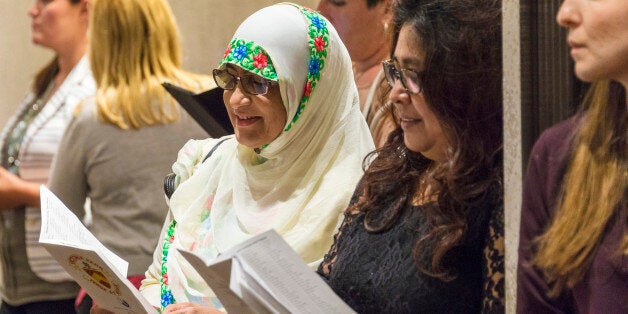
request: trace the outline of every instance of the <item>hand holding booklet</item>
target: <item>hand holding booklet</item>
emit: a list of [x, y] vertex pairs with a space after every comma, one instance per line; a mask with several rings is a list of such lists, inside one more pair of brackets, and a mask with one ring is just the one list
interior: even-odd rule
[[[191, 252], [183, 250], [177, 250], [194, 268], [212, 289], [227, 311], [231, 313], [354, 313], [313, 270], [308, 267], [299, 256], [273, 229], [254, 237], [228, 250], [212, 261], [207, 261]], [[40, 193], [41, 197], [42, 225], [39, 241], [60, 264], [95, 301], [100, 307], [116, 313], [154, 313], [157, 312], [126, 278], [128, 263], [102, 245], [87, 229], [81, 222], [47, 187], [41, 186]]]

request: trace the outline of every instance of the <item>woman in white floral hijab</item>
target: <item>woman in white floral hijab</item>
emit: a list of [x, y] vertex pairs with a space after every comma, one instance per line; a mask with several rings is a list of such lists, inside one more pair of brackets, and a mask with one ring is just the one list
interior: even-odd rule
[[[222, 308], [211, 290], [173, 247], [190, 250], [209, 259], [252, 236], [274, 228], [308, 264], [315, 268], [332, 243], [332, 238], [355, 187], [362, 174], [362, 160], [374, 147], [369, 131], [359, 110], [357, 90], [354, 83], [349, 55], [331, 24], [318, 13], [296, 5], [285, 3], [264, 8], [247, 18], [237, 30], [214, 76], [218, 85], [224, 88], [224, 101], [235, 130], [235, 136], [201, 141], [191, 141], [183, 147], [173, 168], [178, 186], [170, 200], [170, 212], [153, 263], [147, 272], [141, 291], [153, 305], [162, 309], [173, 303], [190, 303]], [[213, 148], [212, 156], [202, 161]]]

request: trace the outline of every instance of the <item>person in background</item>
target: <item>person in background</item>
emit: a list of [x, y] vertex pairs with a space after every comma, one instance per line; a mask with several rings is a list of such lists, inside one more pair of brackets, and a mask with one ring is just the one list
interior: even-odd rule
[[51, 163], [65, 129], [71, 119], [74, 106], [82, 99], [94, 94], [95, 86], [85, 54], [87, 49], [88, 6], [86, 0], [36, 0], [27, 12], [31, 18], [32, 41], [37, 45], [52, 50], [56, 56], [35, 76], [31, 90], [0, 133], [0, 224], [0, 295], [2, 299], [0, 313], [74, 313], [73, 302], [79, 287], [38, 242], [40, 230], [39, 186], [48, 180]]
[[[151, 263], [153, 251], [158, 241], [161, 227], [168, 211], [163, 195], [163, 181], [177, 155], [178, 150], [190, 139], [208, 137], [205, 132], [167, 93], [161, 84], [168, 82], [196, 92], [205, 90], [214, 85], [210, 77], [192, 74], [182, 70], [180, 46], [176, 22], [167, 0], [90, 0], [89, 54], [92, 71], [97, 84], [96, 96], [86, 100], [76, 108], [74, 118], [67, 129], [54, 162], [48, 187], [81, 219], [85, 216], [84, 203], [88, 197], [91, 202], [92, 223], [88, 228], [104, 245], [129, 263], [128, 277], [138, 288], [146, 270]], [[85, 310], [89, 311], [91, 304], [88, 300]]]
[[361, 110], [371, 131], [376, 147], [383, 147], [389, 135], [396, 127], [391, 108], [391, 103], [387, 101], [385, 93], [386, 86], [382, 69], [381, 62], [388, 58], [390, 50], [389, 28], [391, 17], [391, 6], [392, 0], [321, 0], [317, 9], [334, 25], [347, 48], [353, 63], [353, 69], [355, 80], [358, 90]]
[[592, 83], [579, 111], [572, 117], [543, 132], [533, 147], [524, 181], [517, 278], [517, 313], [628, 313], [628, 115], [627, 111], [628, 63], [628, 2], [621, 0], [587, 1], [583, 0], [565, 0], [557, 13], [557, 22], [568, 30], [567, 40], [570, 47], [576, 76], [583, 81]]
[[[141, 291], [150, 303], [166, 312], [205, 311], [223, 307], [209, 287], [176, 249], [180, 248], [192, 251], [206, 259], [215, 258], [218, 254], [251, 237], [271, 229], [276, 230], [299, 255], [313, 268], [318, 265], [331, 243], [354, 187], [362, 175], [361, 161], [374, 148], [368, 128], [359, 109], [349, 54], [331, 24], [320, 14], [298, 5], [284, 3], [261, 9], [249, 17], [239, 26], [218, 67], [213, 72], [217, 85], [224, 89], [224, 102], [235, 131], [235, 136], [190, 142], [183, 147], [173, 168], [179, 183], [169, 201], [170, 210], [153, 263], [148, 270]], [[213, 150], [207, 161], [202, 160]]]
[[397, 0], [393, 6], [393, 40], [391, 58], [382, 65], [391, 89], [389, 97], [399, 118], [400, 126], [394, 130], [387, 145], [372, 155], [375, 159], [365, 166], [365, 174], [357, 188], [332, 246], [318, 270], [335, 292], [358, 313], [477, 313], [481, 312], [500, 313], [504, 312], [504, 260], [502, 151], [501, 0]]

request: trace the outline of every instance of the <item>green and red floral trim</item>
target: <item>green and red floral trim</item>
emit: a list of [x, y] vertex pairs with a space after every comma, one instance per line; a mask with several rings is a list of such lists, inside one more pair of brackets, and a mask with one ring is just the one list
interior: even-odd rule
[[174, 230], [176, 225], [176, 221], [174, 219], [169, 226], [163, 245], [162, 249], [161, 270], [161, 278], [160, 282], [161, 290], [161, 310], [163, 311], [168, 305], [176, 303], [176, 301], [169, 287], [167, 268], [167, 263], [169, 250], [174, 240]]
[[320, 73], [323, 69], [325, 65], [325, 60], [327, 56], [327, 48], [329, 44], [329, 32], [326, 25], [326, 20], [317, 12], [305, 7], [300, 7], [301, 11], [310, 22], [308, 28], [310, 55], [308, 71], [306, 82], [303, 94], [296, 112], [292, 119], [283, 131], [288, 131], [292, 128], [293, 124], [297, 122], [318, 82], [320, 79]]
[[222, 58], [220, 65], [221, 66], [225, 63], [230, 63], [238, 66], [252, 73], [254, 73], [272, 81], [278, 81], [277, 75], [271, 59], [266, 51], [260, 46], [251, 41], [246, 41], [242, 39], [234, 38], [230, 43]]

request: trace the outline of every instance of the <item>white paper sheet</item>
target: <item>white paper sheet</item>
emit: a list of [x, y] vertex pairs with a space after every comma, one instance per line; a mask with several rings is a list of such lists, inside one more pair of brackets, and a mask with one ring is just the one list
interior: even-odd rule
[[74, 279], [96, 302], [100, 307], [116, 313], [156, 313], [156, 311], [150, 304], [126, 278], [128, 263], [102, 245], [83, 225], [77, 217], [49, 190], [42, 185], [40, 189], [42, 217], [42, 227], [39, 241], [59, 263]]
[[[245, 303], [249, 303], [250, 307], [256, 310], [262, 305], [265, 311], [276, 313], [355, 313], [352, 309], [338, 297], [320, 277], [306, 265], [298, 255], [273, 229], [252, 238], [224, 253], [216, 261], [206, 261], [201, 263], [202, 259], [193, 253], [180, 250], [181, 254], [191, 263], [212, 289], [224, 291], [224, 284], [228, 281], [232, 295], [236, 295]], [[229, 268], [218, 272], [216, 267], [223, 266], [226, 259], [232, 260]], [[227, 311], [231, 312], [230, 308], [223, 302]], [[222, 303], [221, 295], [217, 294]]]
[[41, 210], [41, 214], [42, 224], [39, 241], [43, 243], [47, 243], [60, 244], [73, 247], [84, 248], [97, 248], [121, 274], [126, 278], [128, 267], [128, 263], [105, 247], [81, 222], [48, 188], [42, 185], [40, 188]]

